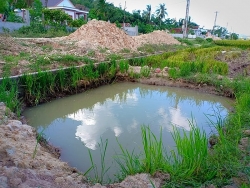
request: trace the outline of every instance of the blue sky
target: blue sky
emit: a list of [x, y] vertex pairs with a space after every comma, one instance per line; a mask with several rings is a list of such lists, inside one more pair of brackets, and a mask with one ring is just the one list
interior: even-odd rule
[[[190, 7], [189, 14], [194, 22], [207, 29], [211, 29], [213, 26], [215, 18], [215, 12], [218, 11], [217, 21], [216, 24], [227, 28], [229, 32], [235, 32], [239, 34], [242, 34], [250, 36], [250, 13], [249, 9], [250, 5], [250, 0], [190, 0]], [[145, 10], [147, 5], [151, 5], [153, 13], [157, 8], [160, 3], [165, 3], [167, 8], [168, 16], [167, 18], [176, 18], [177, 20], [185, 17], [186, 5], [187, 0], [126, 0], [127, 11], [132, 12], [132, 10]], [[120, 5], [124, 8], [125, 0], [108, 0], [106, 1], [112, 3], [116, 6]]]

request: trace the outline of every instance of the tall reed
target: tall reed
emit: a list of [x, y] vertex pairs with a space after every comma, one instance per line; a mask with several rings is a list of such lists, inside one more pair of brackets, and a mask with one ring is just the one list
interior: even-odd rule
[[[92, 168], [94, 172], [94, 183], [99, 183], [103, 184], [105, 181], [105, 177], [107, 173], [110, 168], [111, 167], [106, 167], [105, 160], [107, 149], [108, 144], [108, 140], [103, 141], [101, 137], [101, 142], [99, 143], [98, 144], [100, 151], [101, 168], [101, 169], [98, 169], [97, 167], [94, 162], [93, 157], [90, 150], [88, 150], [89, 155], [91, 163], [92, 166], [86, 171], [89, 172]], [[99, 170], [101, 171], [99, 172], [98, 170]]]

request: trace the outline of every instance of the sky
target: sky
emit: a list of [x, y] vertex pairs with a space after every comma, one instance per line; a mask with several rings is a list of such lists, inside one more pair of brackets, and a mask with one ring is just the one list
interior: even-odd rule
[[[234, 32], [238, 34], [250, 36], [250, 13], [249, 9], [250, 5], [250, 0], [190, 0], [189, 16], [191, 16], [191, 20], [199, 25], [205, 29], [212, 29], [214, 24], [215, 18], [215, 12], [218, 11], [216, 25], [222, 26], [227, 28], [229, 32]], [[126, 0], [126, 11], [132, 12], [134, 10], [146, 10], [146, 5], [151, 5], [153, 14], [157, 8], [160, 4], [165, 3], [167, 9], [168, 15], [166, 18], [175, 18], [179, 21], [179, 18], [185, 18], [187, 0]], [[125, 4], [125, 0], [107, 0], [107, 2], [112, 3], [116, 6], [119, 7], [120, 4], [123, 9]]]

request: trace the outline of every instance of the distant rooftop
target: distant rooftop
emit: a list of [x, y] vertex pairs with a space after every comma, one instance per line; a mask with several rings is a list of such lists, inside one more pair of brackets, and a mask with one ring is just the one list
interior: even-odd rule
[[[64, 0], [48, 0], [47, 3], [47, 7], [52, 7], [56, 6]], [[41, 0], [42, 3], [45, 8], [46, 6], [45, 1], [47, 0]]]

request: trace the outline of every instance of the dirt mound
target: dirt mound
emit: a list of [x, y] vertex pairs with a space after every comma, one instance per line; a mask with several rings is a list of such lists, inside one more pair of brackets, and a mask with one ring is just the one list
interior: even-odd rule
[[142, 45], [147, 43], [154, 44], [181, 44], [170, 35], [163, 31], [155, 31], [151, 33], [133, 37], [129, 36], [121, 29], [120, 29], [114, 24], [103, 21], [91, 20], [86, 24], [81, 27], [73, 33], [69, 35], [66, 39], [71, 40], [75, 40], [77, 41], [76, 45], [81, 48], [95, 49], [102, 48], [106, 48], [112, 51], [116, 52], [126, 48], [126, 49], [135, 50]]
[[133, 37], [135, 40], [137, 44], [137, 45], [141, 46], [141, 45], [149, 43], [150, 44], [182, 44], [177, 40], [173, 37], [173, 36], [169, 34], [164, 31], [156, 30], [158, 31], [154, 31], [148, 34], [145, 34]]
[[86, 24], [81, 27], [73, 33], [68, 36], [67, 39], [73, 40], [77, 40], [79, 42], [75, 43], [80, 47], [88, 46], [95, 49], [99, 47], [103, 48], [107, 48], [113, 51], [118, 51], [125, 48], [132, 49], [136, 49], [135, 42], [133, 38], [127, 35], [126, 34], [123, 30], [119, 29], [116, 25], [103, 21], [91, 20]]

